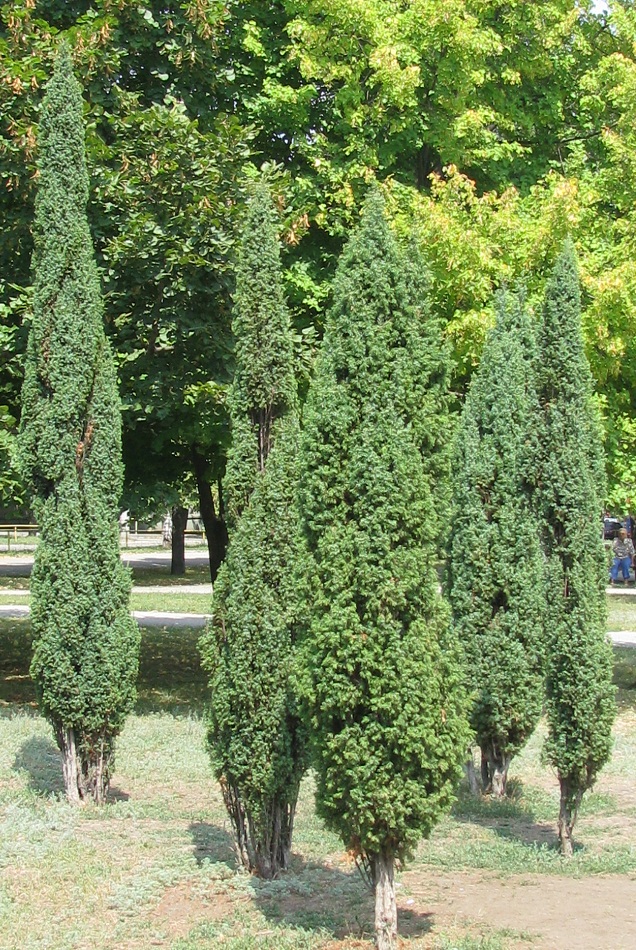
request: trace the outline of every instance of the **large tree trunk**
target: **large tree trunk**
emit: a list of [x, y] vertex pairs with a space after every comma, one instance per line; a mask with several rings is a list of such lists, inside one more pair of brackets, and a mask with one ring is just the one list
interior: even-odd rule
[[226, 525], [223, 515], [221, 486], [219, 481], [219, 512], [217, 513], [210, 484], [206, 475], [206, 461], [194, 445], [192, 451], [193, 466], [197, 485], [199, 500], [199, 509], [205, 529], [209, 555], [209, 563], [212, 584], [214, 583], [220, 566], [224, 558], [228, 539]]
[[390, 852], [384, 852], [370, 856], [372, 868], [375, 897], [375, 938], [377, 950], [394, 950], [397, 946], [397, 911], [394, 874], [394, 855]]
[[58, 727], [56, 731], [57, 739], [62, 755], [63, 773], [67, 798], [70, 803], [79, 804], [90, 798], [98, 805], [103, 804], [106, 800], [110, 779], [110, 770], [112, 758], [112, 744], [102, 739], [96, 745], [89, 756], [85, 758], [78, 750], [75, 730]]
[[172, 519], [173, 523], [171, 549], [172, 556], [171, 561], [171, 575], [181, 576], [185, 575], [186, 570], [185, 551], [185, 532], [187, 524], [188, 514], [188, 509], [181, 506], [175, 506], [172, 510]]
[[565, 857], [573, 857], [573, 831], [582, 797], [584, 791], [578, 790], [573, 794], [567, 779], [560, 777], [560, 806], [558, 826], [561, 854]]
[[103, 737], [94, 744], [88, 757], [81, 762], [82, 772], [82, 783], [84, 791], [84, 797], [90, 796], [96, 804], [103, 804], [106, 800], [108, 790], [110, 782], [110, 769], [112, 761], [112, 747]]

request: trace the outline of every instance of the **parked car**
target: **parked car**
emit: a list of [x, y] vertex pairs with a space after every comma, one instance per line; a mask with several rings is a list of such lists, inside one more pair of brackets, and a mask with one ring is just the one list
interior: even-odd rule
[[603, 529], [603, 536], [604, 540], [612, 540], [617, 537], [619, 532], [624, 526], [618, 518], [608, 517], [604, 518]]

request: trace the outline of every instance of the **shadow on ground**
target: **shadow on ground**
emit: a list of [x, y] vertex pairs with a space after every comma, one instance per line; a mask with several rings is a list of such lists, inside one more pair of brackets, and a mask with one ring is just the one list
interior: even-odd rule
[[192, 839], [194, 856], [198, 867], [208, 863], [224, 863], [233, 873], [238, 868], [233, 837], [223, 828], [205, 821], [198, 821], [190, 824], [188, 830]]
[[13, 763], [13, 769], [21, 773], [26, 772], [28, 776], [28, 785], [29, 789], [39, 795], [48, 797], [53, 794], [64, 794], [64, 785], [61, 756], [57, 747], [51, 739], [40, 737], [31, 737], [22, 744]]
[[139, 714], [166, 712], [178, 715], [202, 714], [205, 706], [207, 679], [201, 667], [198, 648], [198, 640], [201, 634], [201, 629], [188, 628], [149, 627], [142, 630], [137, 710]]
[[[273, 923], [282, 925], [327, 933], [338, 939], [372, 937], [374, 930], [374, 896], [356, 870], [342, 870], [328, 863], [305, 862], [295, 854], [292, 863], [292, 870], [284, 873], [275, 881], [265, 882], [254, 879], [253, 885], [255, 902], [265, 917]], [[433, 915], [400, 908], [398, 916], [400, 934], [404, 937], [421, 937], [432, 931]]]
[[[490, 829], [499, 837], [516, 841], [529, 846], [544, 845], [557, 847], [554, 820], [543, 817], [531, 803], [524, 799], [524, 784], [516, 779], [508, 782], [508, 796], [502, 800], [496, 800], [486, 795], [474, 797], [465, 785], [460, 788], [457, 800], [452, 810], [453, 818], [462, 823], [471, 824]], [[551, 802], [548, 806], [551, 815]]]

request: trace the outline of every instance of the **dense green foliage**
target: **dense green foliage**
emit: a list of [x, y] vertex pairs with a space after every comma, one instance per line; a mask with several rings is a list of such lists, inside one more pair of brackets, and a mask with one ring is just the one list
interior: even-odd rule
[[[8, 0], [0, 6], [1, 124], [0, 349], [0, 426], [14, 431], [26, 334], [23, 319], [30, 254], [36, 135], [41, 88], [59, 35], [68, 37], [87, 105], [89, 169], [95, 186], [90, 218], [97, 251], [108, 275], [107, 328], [120, 362], [124, 407], [124, 442], [128, 500], [134, 506], [167, 504], [197, 466], [197, 485], [212, 485], [223, 472], [228, 425], [224, 387], [231, 374], [228, 328], [232, 247], [243, 200], [241, 172], [267, 160], [284, 168], [284, 278], [303, 351], [321, 322], [335, 261], [371, 178], [392, 182], [402, 214], [417, 226], [430, 269], [432, 298], [458, 357], [455, 390], [464, 391], [493, 318], [492, 291], [519, 276], [527, 279], [531, 304], [539, 299], [559, 246], [569, 231], [577, 243], [588, 305], [584, 329], [592, 369], [603, 395], [611, 502], [624, 508], [635, 484], [636, 428], [631, 418], [636, 398], [634, 203], [632, 199], [636, 12], [627, 0], [612, 0], [609, 15], [587, 0], [429, 2], [289, 0], [264, 4], [119, 0]], [[210, 538], [217, 534], [219, 511], [207, 506]]]
[[449, 806], [467, 738], [460, 667], [447, 612], [438, 593], [434, 562], [439, 528], [432, 472], [439, 473], [448, 437], [447, 392], [447, 355], [440, 343], [438, 326], [427, 310], [423, 284], [415, 261], [407, 261], [388, 228], [382, 197], [376, 190], [366, 204], [361, 225], [350, 240], [340, 262], [323, 344], [305, 410], [301, 454], [301, 507], [313, 597], [310, 625], [305, 645], [307, 703], [312, 728], [320, 814], [358, 858], [370, 865], [377, 893], [379, 866], [409, 853]]
[[209, 738], [214, 767], [221, 784], [244, 864], [264, 877], [272, 877], [289, 863], [294, 814], [300, 780], [305, 767], [304, 738], [290, 683], [294, 643], [298, 625], [294, 574], [297, 562], [298, 532], [295, 502], [299, 424], [290, 322], [282, 291], [280, 256], [272, 198], [267, 188], [260, 186], [248, 213], [238, 269], [233, 326], [236, 342], [236, 370], [230, 397], [233, 444], [229, 455], [227, 484], [231, 531], [228, 553], [215, 584], [211, 627], [202, 640], [203, 660], [212, 677]]
[[139, 632], [128, 611], [130, 576], [120, 562], [117, 514], [122, 481], [120, 413], [112, 355], [104, 334], [99, 280], [86, 215], [88, 180], [85, 167], [81, 88], [74, 78], [68, 48], [59, 54], [43, 106], [40, 127], [40, 161], [34, 237], [34, 306], [25, 373], [19, 455], [23, 475], [34, 494], [34, 508], [42, 530], [32, 577], [32, 624], [35, 645], [32, 666], [41, 708], [52, 724], [64, 756], [68, 798], [91, 796], [100, 801], [108, 785], [115, 740], [134, 701]]
[[547, 601], [549, 605], [546, 626], [547, 667], [546, 686], [549, 734], [546, 745], [547, 757], [557, 771], [561, 787], [560, 835], [564, 852], [570, 851], [572, 830], [582, 795], [592, 785], [611, 752], [611, 727], [615, 713], [614, 692], [611, 682], [612, 650], [605, 637], [607, 564], [599, 529], [599, 519], [604, 477], [598, 419], [592, 400], [592, 382], [581, 333], [579, 280], [573, 246], [569, 241], [557, 262], [547, 290], [539, 338], [536, 379], [540, 408], [537, 433], [537, 494], [542, 522], [543, 543], [547, 560]]
[[533, 376], [534, 338], [522, 296], [501, 293], [497, 302], [497, 322], [488, 336], [463, 409], [453, 472], [454, 511], [449, 569], [449, 595], [457, 632], [465, 651], [468, 676], [473, 698], [472, 725], [489, 773], [489, 784], [495, 794], [504, 795], [509, 762], [533, 732], [541, 712], [543, 699], [543, 652], [544, 584], [539, 529], [528, 479], [535, 405]]

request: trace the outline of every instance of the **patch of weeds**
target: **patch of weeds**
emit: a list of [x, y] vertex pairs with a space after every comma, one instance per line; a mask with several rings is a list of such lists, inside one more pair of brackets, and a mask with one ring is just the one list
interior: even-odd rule
[[621, 847], [611, 846], [600, 848], [582, 844], [579, 836], [572, 859], [566, 860], [561, 857], [555, 830], [551, 842], [542, 842], [522, 839], [519, 831], [511, 828], [475, 826], [459, 825], [448, 820], [436, 828], [430, 840], [422, 845], [417, 854], [417, 863], [449, 870], [474, 869], [494, 871], [506, 876], [516, 874], [543, 874], [573, 877], [602, 874], [623, 874], [636, 872], [636, 848], [630, 845]]
[[249, 932], [237, 933], [237, 921], [222, 921], [224, 922], [206, 923], [196, 928], [184, 939], [177, 941], [171, 950], [216, 950], [221, 947], [225, 950], [318, 950], [325, 942], [328, 935], [308, 931], [303, 928], [285, 928], [262, 926], [257, 926], [253, 923], [245, 929]]
[[631, 595], [617, 595], [615, 594], [607, 597], [608, 609], [608, 614], [607, 629], [616, 631], [620, 630], [631, 631], [636, 630], [636, 599]]
[[207, 693], [207, 678], [201, 666], [198, 645], [201, 629], [187, 627], [142, 627], [142, 639], [138, 687], [137, 712], [141, 714], [162, 711], [189, 715], [193, 712], [203, 712]]
[[579, 812], [579, 817], [589, 817], [617, 812], [617, 803], [615, 797], [609, 794], [592, 791], [585, 794], [582, 800]]
[[456, 938], [450, 938], [442, 935], [433, 943], [433, 950], [506, 950], [506, 945], [498, 935], [492, 936], [481, 936], [477, 937], [467, 936]]
[[[30, 580], [29, 576], [3, 575], [0, 574], [0, 591], [23, 590], [29, 590], [30, 584]], [[1, 558], [0, 560], [0, 568], [1, 566]]]

